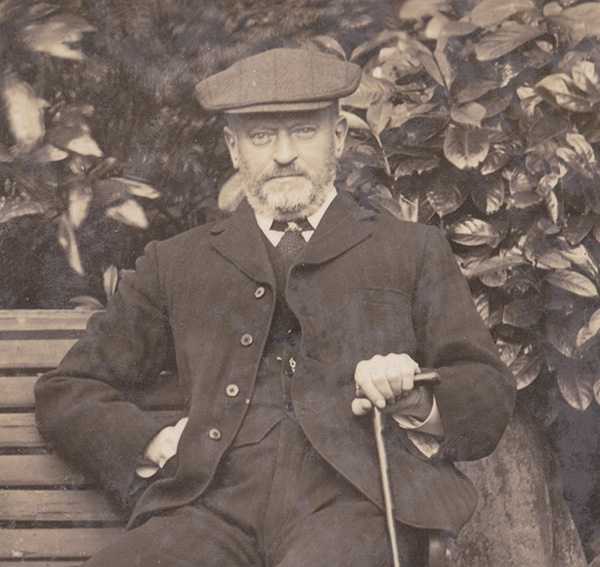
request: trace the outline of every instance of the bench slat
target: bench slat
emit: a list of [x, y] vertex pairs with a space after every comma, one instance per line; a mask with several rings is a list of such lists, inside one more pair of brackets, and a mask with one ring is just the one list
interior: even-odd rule
[[76, 339], [72, 338], [63, 338], [59, 339], [38, 339], [16, 340], [0, 340], [0, 369], [11, 369], [52, 368], [57, 366], [70, 347], [75, 343]]
[[5, 410], [9, 409], [30, 408], [34, 408], [34, 386], [39, 376], [34, 376], [28, 376], [8, 377], [4, 376], [0, 377], [0, 409]]
[[10, 488], [33, 486], [31, 487], [77, 486], [84, 485], [84, 479], [82, 475], [74, 472], [55, 455], [0, 455], [0, 487]]
[[96, 311], [56, 310], [0, 310], [0, 331], [14, 331], [21, 332], [42, 331], [85, 330], [88, 318]]
[[86, 558], [112, 542], [123, 531], [119, 528], [77, 528], [65, 529], [61, 528], [45, 529], [5, 529], [0, 530], [0, 559], [39, 558]]
[[[35, 424], [35, 417], [33, 413], [11, 413], [7, 414], [0, 414], [0, 449], [17, 448], [43, 448], [46, 444], [40, 435]], [[176, 410], [152, 411], [152, 413], [166, 425], [174, 422], [180, 417], [180, 412]]]
[[80, 567], [82, 561], [66, 561], [57, 561], [47, 560], [22, 562], [16, 563], [13, 561], [7, 561], [7, 562], [0, 560], [0, 567]]
[[[31, 409], [35, 407], [34, 386], [39, 376], [0, 376], [0, 410], [12, 410]], [[175, 373], [165, 373], [160, 384], [155, 386], [143, 396], [141, 405], [148, 408], [156, 409], [182, 407], [182, 398]]]
[[96, 491], [86, 490], [0, 490], [0, 521], [33, 522], [118, 522], [126, 520], [111, 505], [109, 501]]

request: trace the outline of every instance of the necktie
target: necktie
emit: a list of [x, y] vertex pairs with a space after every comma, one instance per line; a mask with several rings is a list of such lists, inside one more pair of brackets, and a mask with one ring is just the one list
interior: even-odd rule
[[291, 221], [287, 223], [279, 221], [273, 221], [271, 228], [272, 230], [285, 231], [277, 247], [277, 248], [289, 262], [291, 261], [307, 242], [302, 235], [302, 230], [313, 230], [313, 228], [305, 218], [297, 221]]

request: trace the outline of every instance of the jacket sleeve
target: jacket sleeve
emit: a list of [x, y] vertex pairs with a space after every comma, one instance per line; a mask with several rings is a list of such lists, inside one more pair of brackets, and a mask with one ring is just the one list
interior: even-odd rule
[[445, 437], [439, 452], [435, 458], [447, 460], [475, 460], [490, 454], [498, 443], [513, 412], [516, 396], [516, 384], [511, 372], [500, 359], [495, 345], [486, 326], [476, 310], [469, 288], [457, 265], [449, 245], [441, 232], [431, 227], [424, 246], [413, 311], [413, 316], [419, 347], [418, 360], [422, 367], [437, 368], [442, 382], [435, 387], [435, 394], [444, 427]]
[[142, 391], [156, 382], [160, 373], [174, 356], [169, 322], [161, 296], [156, 248], [156, 243], [150, 243], [146, 249], [146, 254], [137, 261], [135, 273], [124, 278], [105, 312], [93, 315], [89, 320], [85, 335], [70, 349], [57, 369], [42, 376], [35, 386], [37, 422], [43, 437], [50, 442], [61, 457], [101, 484], [113, 496], [125, 503], [134, 474], [136, 463], [146, 444], [165, 424], [142, 410], [133, 401], [134, 392]]

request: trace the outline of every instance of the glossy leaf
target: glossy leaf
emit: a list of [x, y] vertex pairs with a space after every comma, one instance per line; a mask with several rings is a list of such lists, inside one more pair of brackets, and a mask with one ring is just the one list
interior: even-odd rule
[[598, 296], [598, 292], [594, 283], [584, 276], [570, 270], [560, 269], [550, 273], [544, 278], [548, 283], [582, 297], [594, 298]]
[[465, 219], [455, 223], [449, 227], [448, 232], [450, 238], [457, 243], [469, 246], [477, 246], [485, 244], [495, 247], [502, 237], [495, 228], [488, 222], [478, 219]]
[[84, 59], [81, 49], [77, 49], [72, 45], [82, 40], [83, 33], [95, 31], [95, 28], [83, 20], [73, 16], [59, 15], [40, 23], [32, 24], [23, 28], [22, 39], [26, 47], [30, 50], [49, 54], [56, 57], [80, 61]]
[[468, 277], [474, 277], [483, 276], [490, 273], [506, 272], [507, 269], [520, 265], [527, 264], [527, 259], [521, 255], [507, 255], [505, 256], [495, 256], [484, 260], [476, 264], [468, 266], [465, 270], [465, 275]]
[[449, 0], [428, 0], [426, 3], [421, 0], [405, 0], [401, 5], [399, 12], [400, 19], [407, 20], [420, 20], [434, 15], [439, 12], [450, 11], [452, 10]]
[[500, 29], [485, 36], [475, 47], [475, 52], [476, 56], [479, 61], [489, 61], [503, 56], [524, 44], [540, 36], [545, 33], [542, 28], [534, 27], [517, 23], [518, 22], [508, 21], [502, 25]]
[[64, 126], [57, 126], [49, 130], [48, 135], [48, 140], [53, 144], [61, 148], [69, 150], [83, 156], [88, 156], [100, 157], [104, 156], [97, 144], [86, 131], [80, 128], [76, 128]]
[[561, 147], [556, 150], [556, 155], [571, 167], [589, 179], [594, 179], [596, 172], [596, 157], [592, 147], [582, 135], [575, 133], [567, 133], [565, 138], [570, 147]]
[[547, 336], [550, 342], [562, 355], [571, 359], [580, 359], [581, 355], [576, 343], [576, 336], [568, 326], [563, 321], [557, 320], [546, 320], [546, 330]]
[[347, 121], [349, 129], [361, 130], [366, 131], [372, 131], [366, 121], [359, 117], [355, 114], [351, 112], [345, 111], [342, 110], [340, 113]]
[[543, 356], [539, 353], [531, 351], [519, 357], [511, 364], [510, 368], [517, 382], [517, 389], [520, 390], [525, 388], [535, 381], [542, 369], [544, 360]]
[[119, 276], [118, 271], [115, 265], [110, 265], [103, 273], [103, 287], [106, 297], [109, 298], [115, 293], [117, 286]]
[[491, 328], [490, 321], [490, 301], [489, 296], [487, 292], [481, 292], [474, 297], [474, 301], [477, 311], [481, 318], [486, 324], [487, 328]]
[[588, 348], [592, 342], [597, 342], [600, 331], [600, 310], [596, 310], [592, 315], [589, 320], [578, 332], [576, 342], [578, 349], [584, 350]]
[[469, 126], [473, 126], [477, 128], [481, 128], [481, 122], [486, 115], [486, 108], [477, 102], [471, 102], [464, 105], [458, 106], [454, 106], [451, 108], [450, 115], [453, 121], [457, 123]]
[[377, 138], [384, 129], [385, 129], [389, 122], [394, 108], [393, 103], [385, 101], [387, 102], [379, 102], [372, 105], [367, 109], [366, 118], [369, 126]]
[[578, 5], [566, 8], [559, 13], [555, 15], [548, 16], [548, 20], [568, 32], [574, 45], [586, 37], [600, 37], [600, 4], [593, 2], [587, 2]]
[[36, 95], [31, 85], [20, 79], [13, 73], [5, 75], [1, 94], [4, 105], [10, 131], [16, 143], [26, 149], [30, 149], [44, 138], [45, 133], [44, 114], [44, 109], [48, 107], [49, 103]]
[[505, 152], [500, 151], [496, 150], [491, 150], [488, 154], [484, 161], [482, 163], [480, 168], [480, 172], [484, 175], [488, 175], [496, 172], [503, 168], [508, 162], [508, 157]]
[[542, 316], [541, 301], [527, 298], [523, 299], [519, 298], [513, 300], [505, 306], [503, 314], [503, 323], [509, 325], [519, 328], [525, 328], [530, 327], [538, 322]]
[[497, 339], [496, 344], [499, 350], [499, 353], [502, 360], [509, 367], [516, 359], [523, 345], [519, 344], [511, 343]]
[[440, 158], [434, 154], [419, 156], [402, 156], [400, 163], [394, 168], [394, 179], [396, 180], [403, 176], [408, 176], [418, 174], [435, 169], [440, 164]]
[[594, 257], [583, 244], [578, 245], [580, 246], [573, 247], [562, 251], [562, 255], [571, 262], [580, 267], [595, 279], [599, 273], [598, 265]]
[[363, 74], [359, 87], [354, 93], [347, 97], [340, 99], [340, 104], [345, 107], [346, 106], [362, 109], [368, 109], [371, 105], [389, 100], [395, 94], [395, 88], [393, 84], [383, 79], [379, 79], [367, 74]]
[[382, 47], [397, 41], [398, 37], [400, 36], [400, 32], [389, 30], [383, 30], [374, 37], [356, 47], [351, 54], [350, 61], [357, 62], [362, 59], [363, 59]]
[[496, 271], [490, 271], [483, 274], [479, 276], [479, 280], [486, 286], [492, 288], [499, 288], [503, 287], [506, 283], [508, 279], [508, 274], [506, 270], [498, 270]]
[[109, 207], [105, 210], [105, 214], [109, 217], [117, 221], [130, 226], [141, 229], [147, 229], [149, 225], [146, 215], [142, 207], [134, 199], [129, 199], [125, 201]]
[[517, 13], [535, 9], [537, 5], [531, 0], [509, 0], [501, 2], [497, 0], [481, 0], [473, 9], [469, 17], [470, 21], [474, 24], [481, 27], [490, 27], [495, 26]]
[[0, 199], [0, 224], [4, 223], [12, 219], [28, 215], [44, 214], [45, 210], [41, 203], [33, 201], [9, 201]]
[[338, 41], [331, 37], [322, 35], [311, 37], [311, 41], [330, 53], [338, 55], [343, 59], [347, 58], [344, 50]]
[[30, 157], [31, 160], [36, 163], [48, 163], [61, 161], [69, 157], [69, 153], [57, 147], [50, 144], [46, 144], [41, 147], [37, 148], [31, 152]]
[[540, 204], [544, 199], [538, 194], [534, 192], [530, 191], [524, 191], [518, 193], [512, 194], [508, 199], [508, 203], [512, 206], [518, 209], [526, 209], [533, 206]]
[[471, 196], [478, 209], [486, 215], [490, 215], [500, 210], [504, 203], [505, 193], [505, 187], [504, 180], [501, 175], [497, 174], [479, 178], [473, 184], [471, 191]]
[[138, 180], [130, 178], [112, 178], [112, 181], [123, 184], [127, 191], [132, 195], [148, 199], [156, 199], [160, 197], [160, 192], [150, 185]]
[[570, 244], [575, 245], [582, 241], [591, 231], [596, 221], [596, 215], [584, 215], [574, 212], [567, 217], [566, 226], [563, 231], [563, 234]]
[[68, 263], [71, 268], [80, 275], [85, 275], [81, 260], [79, 249], [76, 238], [74, 228], [67, 215], [61, 215], [58, 222], [58, 233], [57, 235], [58, 241], [64, 252]]
[[590, 102], [595, 103], [600, 101], [600, 77], [593, 62], [589, 61], [580, 61], [572, 68], [571, 72], [574, 83], [580, 90], [586, 93], [590, 96]]
[[88, 215], [89, 210], [92, 202], [93, 196], [91, 188], [87, 186], [77, 185], [70, 188], [68, 196], [68, 217], [72, 225], [75, 229], [79, 228]]
[[451, 163], [460, 169], [472, 169], [478, 166], [488, 155], [490, 144], [488, 134], [482, 130], [474, 130], [456, 127], [451, 125], [447, 133], [444, 142], [444, 155]]
[[544, 98], [553, 102], [560, 107], [569, 110], [580, 112], [587, 112], [591, 110], [593, 103], [588, 97], [577, 92], [574, 81], [568, 75], [560, 73], [548, 76], [537, 83], [534, 91]]
[[438, 178], [437, 183], [432, 183], [427, 193], [427, 197], [429, 202], [437, 214], [442, 217], [455, 211], [464, 203], [469, 194], [468, 187], [461, 183], [456, 179], [446, 179]]
[[557, 373], [557, 379], [559, 388], [564, 398], [571, 407], [584, 412], [589, 406], [594, 398], [594, 386], [596, 382], [596, 378], [595, 374], [581, 364], [576, 367], [569, 367], [564, 366], [560, 368]]

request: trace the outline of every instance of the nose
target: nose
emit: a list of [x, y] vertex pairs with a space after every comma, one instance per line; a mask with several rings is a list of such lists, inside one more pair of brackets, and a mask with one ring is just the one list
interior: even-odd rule
[[280, 165], [289, 165], [297, 158], [297, 152], [294, 143], [289, 133], [283, 130], [278, 132], [275, 142], [273, 159]]

